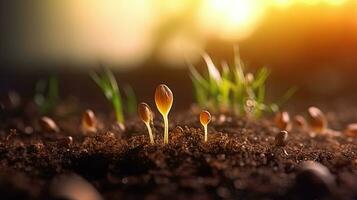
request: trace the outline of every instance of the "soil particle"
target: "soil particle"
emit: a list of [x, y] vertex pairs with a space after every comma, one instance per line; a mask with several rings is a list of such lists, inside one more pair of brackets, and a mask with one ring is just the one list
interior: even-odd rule
[[[153, 131], [156, 144], [150, 144], [145, 125], [138, 119], [129, 120], [125, 125], [125, 130], [111, 129], [111, 124], [89, 136], [76, 132], [67, 132], [44, 134], [35, 128], [32, 134], [26, 134], [15, 126], [16, 133], [9, 131], [11, 119], [6, 118], [0, 132], [0, 189], [7, 199], [48, 199], [51, 182], [63, 174], [74, 173], [94, 188], [103, 199], [242, 199], [300, 199], [303, 190], [312, 190], [312, 195], [305, 197], [334, 199], [337, 195], [345, 199], [355, 199], [357, 194], [354, 189], [357, 184], [357, 137], [317, 135], [313, 139], [304, 129], [294, 129], [289, 132], [289, 142], [285, 142], [285, 134], [281, 136], [284, 146], [277, 148], [276, 143], [279, 131], [269, 119], [252, 120], [225, 114], [226, 122], [212, 120], [209, 127], [208, 141], [204, 143], [204, 134], [196, 114], [189, 112], [172, 115], [170, 124], [169, 141], [168, 145], [163, 144], [163, 125], [159, 118], [153, 121]], [[70, 130], [79, 130], [80, 119], [66, 126], [74, 126]], [[305, 161], [315, 161], [308, 167], [304, 166]], [[15, 121], [29, 123], [21, 117]]]

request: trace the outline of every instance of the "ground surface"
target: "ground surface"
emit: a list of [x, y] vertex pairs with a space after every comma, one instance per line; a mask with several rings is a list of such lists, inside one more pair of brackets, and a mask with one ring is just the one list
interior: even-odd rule
[[[294, 199], [305, 198], [309, 191], [313, 193], [316, 188], [307, 186], [312, 183], [297, 183], [296, 179], [300, 163], [307, 160], [317, 161], [327, 167], [335, 179], [333, 187], [328, 191], [322, 191], [321, 196], [333, 199], [350, 199], [357, 198], [357, 138], [347, 137], [343, 135], [338, 137], [319, 135], [313, 138], [305, 131], [296, 128], [290, 132], [287, 145], [283, 147], [275, 146], [274, 138], [279, 131], [269, 118], [256, 121], [225, 115], [214, 115], [215, 118], [209, 126], [208, 143], [203, 143], [203, 133], [195, 113], [191, 111], [171, 115], [169, 145], [163, 146], [162, 135], [163, 129], [160, 116], [156, 116], [154, 133], [156, 133], [155, 145], [148, 144], [147, 132], [143, 123], [135, 118], [127, 120], [125, 132], [118, 130], [110, 121], [99, 114], [99, 118], [104, 122], [104, 128], [92, 136], [83, 136], [79, 129], [80, 115], [62, 118], [53, 117], [61, 129], [60, 133], [47, 133], [39, 131], [37, 122], [38, 118], [29, 117], [21, 110], [3, 113], [0, 134], [0, 189], [1, 199], [48, 199], [57, 191], [63, 190], [67, 182], [56, 183], [61, 173], [73, 180], [74, 173], [84, 178], [79, 180], [77, 191], [92, 190], [91, 192], [82, 192], [96, 199], [96, 189], [104, 199], [110, 199], [230, 199]], [[95, 188], [85, 187], [88, 180]], [[73, 137], [73, 144], [66, 139], [69, 135]], [[336, 117], [334, 120], [337, 127], [341, 126]]]

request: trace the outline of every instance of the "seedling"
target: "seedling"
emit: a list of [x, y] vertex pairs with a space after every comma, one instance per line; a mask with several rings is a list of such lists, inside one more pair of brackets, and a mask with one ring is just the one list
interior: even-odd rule
[[104, 70], [101, 74], [93, 72], [89, 74], [96, 83], [102, 90], [107, 100], [111, 102], [115, 112], [116, 121], [117, 121], [119, 125], [123, 126], [124, 122], [124, 117], [122, 103], [122, 99], [118, 86], [117, 82], [113, 74], [108, 68], [104, 68]]
[[277, 127], [281, 130], [285, 130], [289, 131], [291, 129], [291, 125], [289, 113], [285, 111], [281, 112], [278, 112], [275, 117], [275, 122]]
[[153, 117], [152, 114], [151, 108], [145, 103], [144, 104], [143, 102], [138, 105], [138, 114], [141, 119], [145, 124], [148, 130], [150, 141], [151, 144], [154, 144], [154, 140], [151, 127], [150, 126], [150, 122], [151, 122]]
[[59, 139], [59, 143], [64, 146], [68, 148], [72, 146], [73, 142], [73, 137], [71, 136], [66, 136], [66, 137]]
[[172, 106], [173, 100], [173, 95], [170, 89], [164, 84], [160, 84], [156, 89], [155, 94], [155, 102], [158, 109], [161, 114], [162, 114], [164, 122], [164, 144], [168, 144], [168, 114]]
[[309, 107], [308, 112], [309, 122], [311, 130], [316, 133], [322, 133], [325, 131], [326, 131], [328, 125], [327, 124], [327, 120], [324, 114], [321, 110], [316, 107]]
[[95, 115], [93, 111], [88, 109], [88, 110], [85, 111], [82, 116], [81, 129], [83, 133], [88, 134], [94, 133], [97, 132], [97, 120]]
[[45, 116], [40, 119], [40, 123], [41, 129], [45, 132], [53, 132], [58, 133], [60, 130], [56, 123], [50, 118]]
[[287, 143], [288, 136], [288, 132], [284, 130], [282, 131], [281, 131], [276, 135], [275, 140], [275, 145], [281, 147], [285, 146]]
[[47, 114], [52, 112], [57, 103], [59, 99], [59, 92], [58, 79], [56, 76], [52, 76], [47, 80], [41, 80], [36, 83], [34, 101], [37, 105], [39, 108], [39, 112], [42, 114]]
[[206, 63], [208, 71], [208, 76], [201, 75], [192, 64], [189, 64], [189, 68], [192, 82], [194, 87], [196, 100], [197, 104], [202, 108], [208, 109], [212, 111], [221, 111], [219, 112], [230, 110], [237, 114], [243, 114], [257, 118], [261, 116], [263, 112], [274, 112], [278, 111], [280, 106], [295, 92], [295, 88], [288, 90], [288, 91], [281, 100], [276, 103], [270, 104], [266, 104], [265, 95], [266, 81], [270, 74], [270, 71], [264, 67], [259, 70], [256, 74], [244, 72], [245, 67], [239, 57], [238, 52], [235, 55], [235, 60], [234, 64], [230, 66], [227, 62], [222, 62], [221, 69], [222, 67], [221, 73], [218, 69], [210, 57], [206, 54], [203, 55], [203, 58]]
[[207, 134], [207, 126], [210, 122], [211, 120], [211, 116], [209, 112], [207, 111], [202, 111], [200, 114], [199, 120], [200, 118], [200, 123], [201, 123], [204, 129], [204, 142], [207, 142], [207, 137], [208, 139]]

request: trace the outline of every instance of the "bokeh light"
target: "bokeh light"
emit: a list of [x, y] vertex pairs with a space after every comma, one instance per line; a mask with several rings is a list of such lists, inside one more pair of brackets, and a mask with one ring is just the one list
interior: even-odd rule
[[235, 40], [242, 39], [250, 35], [261, 18], [263, 14], [265, 6], [261, 1], [251, 0], [206, 0], [203, 4], [199, 12], [199, 22], [205, 32], [212, 33], [221, 38]]
[[[34, 1], [27, 12], [19, 13], [8, 16], [17, 19], [20, 14], [26, 20], [25, 24], [20, 23], [16, 25], [16, 29], [8, 31], [7, 38], [9, 49], [3, 49], [7, 57], [16, 60], [32, 60], [36, 61], [51, 60], [64, 60], [76, 63], [91, 63], [104, 62], [123, 69], [138, 66], [149, 59], [155, 58], [170, 66], [182, 66], [185, 59], [198, 60], [200, 52], [204, 51], [208, 42], [212, 40], [234, 43], [240, 43], [253, 35], [265, 19], [271, 18], [271, 10], [278, 8], [282, 10], [288, 10], [295, 6], [318, 7], [345, 7], [343, 5], [356, 6], [353, 1], [345, 0], [209, 0], [134, 0], [127, 1], [107, 0], [63, 0], [50, 2]], [[284, 28], [289, 29], [289, 23]], [[305, 20], [303, 15], [300, 21]], [[33, 10], [36, 14], [33, 18]], [[17, 38], [12, 38], [13, 34]]]

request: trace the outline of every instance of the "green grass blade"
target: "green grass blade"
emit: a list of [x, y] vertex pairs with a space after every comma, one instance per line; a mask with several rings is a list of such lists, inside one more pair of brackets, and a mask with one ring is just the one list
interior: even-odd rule
[[261, 85], [265, 85], [265, 83], [270, 74], [270, 71], [265, 67], [264, 67], [260, 69], [257, 74], [253, 83], [252, 84], [253, 89], [258, 89]]
[[189, 64], [189, 70], [191, 75], [191, 79], [196, 81], [205, 88], [208, 89], [209, 87], [209, 81], [205, 80], [205, 79], [196, 69], [192, 64]]
[[279, 108], [280, 107], [284, 104], [298, 91], [298, 87], [292, 87], [288, 89], [279, 101], [278, 100], [276, 104]]
[[35, 93], [34, 100], [36, 104], [37, 104], [39, 108], [39, 112], [42, 114], [47, 114], [53, 112], [53, 111], [55, 107], [58, 102], [59, 96], [59, 88], [58, 79], [56, 76], [52, 75], [52, 76], [47, 79], [49, 80], [41, 80], [36, 83], [35, 89], [36, 95]]
[[90, 76], [93, 80], [101, 89], [107, 100], [111, 102], [115, 112], [116, 120], [121, 123], [124, 123], [124, 119], [122, 103], [122, 98], [118, 87], [117, 82], [113, 74], [108, 68], [104, 68], [104, 69], [101, 74], [98, 74], [94, 72], [90, 72]]
[[207, 66], [207, 67], [209, 74], [210, 79], [214, 80], [216, 82], [220, 82], [221, 80], [221, 76], [219, 71], [215, 65], [214, 64], [211, 58], [208, 54], [207, 55], [206, 53], [202, 55], [203, 58]]

